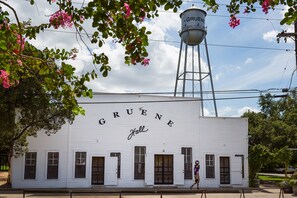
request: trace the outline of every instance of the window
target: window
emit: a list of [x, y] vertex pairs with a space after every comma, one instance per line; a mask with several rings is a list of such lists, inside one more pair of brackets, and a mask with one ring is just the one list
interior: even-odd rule
[[117, 178], [120, 178], [121, 174], [120, 169], [121, 171], [121, 153], [117, 152], [113, 153], [110, 153], [110, 157], [117, 157]]
[[86, 152], [76, 152], [75, 157], [75, 178], [85, 178], [86, 176]]
[[25, 155], [25, 168], [24, 179], [35, 179], [36, 177], [36, 167], [37, 153], [35, 152], [27, 152]]
[[135, 146], [134, 157], [134, 179], [144, 179], [145, 177], [145, 161], [146, 147], [144, 146]]
[[192, 179], [192, 148], [190, 147], [182, 147], [181, 150], [181, 152], [184, 156], [184, 179]]
[[57, 152], [49, 152], [48, 154], [47, 171], [47, 179], [58, 179], [58, 173], [59, 157], [59, 153]]
[[211, 155], [207, 154], [206, 157], [205, 162], [206, 160], [206, 178], [215, 178], [215, 168], [214, 168], [215, 166], [214, 155]]

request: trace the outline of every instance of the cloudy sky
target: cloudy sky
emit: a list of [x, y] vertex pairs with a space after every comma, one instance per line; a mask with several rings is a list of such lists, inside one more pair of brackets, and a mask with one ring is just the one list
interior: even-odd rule
[[[246, 15], [239, 15], [242, 24], [234, 29], [228, 26], [229, 18], [225, 5], [220, 5], [220, 12], [214, 13], [207, 11], [205, 22], [207, 29], [207, 40], [210, 64], [211, 68], [218, 112], [219, 116], [239, 116], [249, 109], [257, 111], [258, 107], [257, 103], [259, 94], [269, 90], [274, 94], [282, 94], [276, 90], [289, 87], [292, 73], [296, 67], [293, 41], [289, 38], [286, 43], [282, 38], [278, 44], [275, 36], [282, 31], [294, 32], [293, 26], [280, 26], [280, 21], [283, 17], [283, 11], [281, 6], [265, 15], [258, 5], [258, 12]], [[185, 9], [190, 8], [193, 4], [197, 7], [204, 9], [202, 1], [197, 0], [193, 1], [185, 1], [178, 13], [160, 10], [160, 17], [150, 20], [144, 20], [143, 25], [153, 32], [150, 38], [150, 44], [148, 48], [150, 62], [149, 66], [128, 66], [124, 64], [124, 50], [121, 45], [116, 45], [112, 42], [108, 43], [101, 48], [89, 45], [90, 49], [95, 52], [104, 52], [109, 56], [112, 69], [107, 78], [100, 77], [89, 84], [93, 91], [100, 92], [133, 93], [165, 93], [172, 96], [175, 84], [180, 46], [179, 32], [181, 28], [181, 20], [179, 16]], [[77, 69], [77, 74], [97, 67], [92, 64], [92, 59], [89, 52], [83, 44], [76, 36], [71, 29], [51, 29], [39, 35], [37, 39], [30, 42], [41, 49], [48, 47], [69, 49], [75, 47], [79, 49], [78, 57], [73, 63]], [[54, 6], [49, 6], [45, 0], [36, 0], [36, 5], [32, 6], [25, 0], [10, 0], [9, 2], [16, 10], [21, 21], [32, 19], [32, 24], [45, 23], [49, 22], [49, 16], [58, 9]], [[214, 115], [213, 103], [205, 102], [205, 111], [207, 115]], [[201, 51], [201, 60], [204, 66], [207, 61], [204, 42], [200, 45]], [[297, 87], [297, 77], [295, 73], [290, 87]], [[209, 78], [203, 84], [205, 90], [210, 90]], [[199, 91], [199, 87], [195, 87], [195, 91]], [[219, 3], [228, 3], [224, 0]], [[75, 1], [79, 5], [79, 0]]]

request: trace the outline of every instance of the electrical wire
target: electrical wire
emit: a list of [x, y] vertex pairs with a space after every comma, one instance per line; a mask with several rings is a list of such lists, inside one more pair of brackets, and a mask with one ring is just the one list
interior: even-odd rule
[[[249, 49], [266, 50], [283, 51], [294, 51], [294, 49], [277, 48], [273, 48], [252, 46], [244, 46], [236, 45], [218, 44], [214, 44], [208, 43], [208, 46], [219, 47], [237, 48]], [[179, 44], [181, 42], [179, 41], [167, 40], [149, 39], [148, 39], [149, 41], [156, 42], [173, 43]], [[47, 29], [44, 31], [50, 32], [54, 32], [70, 34], [76, 34], [76, 32], [75, 31], [71, 31], [53, 30]], [[87, 33], [86, 33], [82, 33], [80, 34], [87, 35]], [[203, 45], [205, 44], [201, 44], [199, 45]]]
[[[183, 99], [165, 100], [152, 100], [134, 101], [92, 101], [82, 102], [78, 102], [78, 104], [118, 104], [137, 103], [161, 103], [180, 102], [186, 102], [201, 101], [201, 99], [197, 98], [195, 99]], [[232, 97], [216, 98], [216, 101], [227, 100], [232, 100], [253, 99], [257, 99], [261, 96], [245, 96], [243, 97]], [[276, 98], [285, 97], [288, 95], [284, 94], [282, 95], [275, 95], [272, 97]], [[205, 101], [209, 101], [214, 99], [202, 99]]]

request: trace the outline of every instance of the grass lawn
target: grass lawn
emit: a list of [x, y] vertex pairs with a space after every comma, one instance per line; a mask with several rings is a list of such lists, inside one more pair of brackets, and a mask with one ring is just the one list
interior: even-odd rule
[[263, 175], [259, 174], [258, 176], [260, 180], [265, 181], [275, 182], [278, 183], [285, 180], [289, 180], [287, 179], [283, 176], [277, 176], [267, 175]]

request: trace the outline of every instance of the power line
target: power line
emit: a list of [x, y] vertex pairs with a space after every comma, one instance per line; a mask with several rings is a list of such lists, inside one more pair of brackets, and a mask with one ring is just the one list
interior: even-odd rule
[[[283, 51], [293, 51], [293, 49], [277, 48], [260, 47], [254, 46], [244, 46], [236, 45], [218, 44], [214, 44], [208, 43], [209, 46], [218, 47], [238, 48], [250, 49], [265, 50]], [[167, 40], [149, 39], [147, 40], [155, 42], [173, 43], [179, 44], [181, 42], [179, 41]], [[44, 31], [51, 32], [56, 32], [70, 34], [76, 34], [76, 32], [72, 31], [53, 30], [51, 30], [47, 29], [47, 30]], [[87, 36], [87, 34], [85, 33], [80, 33], [83, 34]], [[200, 44], [203, 45], [205, 44]]]
[[[183, 2], [188, 3], [194, 3], [201, 4], [205, 5], [205, 3], [200, 1], [191, 1], [183, 0]], [[218, 3], [216, 3], [220, 6], [228, 6], [228, 4]], [[262, 7], [254, 6], [255, 9], [262, 9]], [[274, 8], [274, 10], [283, 10], [285, 9], [279, 8]], [[240, 6], [240, 7], [244, 8], [247, 6], [241, 5]]]
[[[251, 17], [240, 15], [239, 18], [242, 19], [260, 20], [266, 20], [264, 21], [268, 20], [269, 22], [269, 20], [276, 21], [280, 21], [283, 19], [269, 18], [255, 17]], [[214, 17], [230, 18], [230, 15], [226, 15], [214, 14], [207, 14], [207, 16]], [[169, 11], [161, 10], [159, 12], [166, 13], [175, 14], [179, 14], [183, 12], [177, 11], [178, 12]]]
[[[201, 101], [200, 97], [195, 99], [183, 99], [165, 100], [152, 100], [134, 101], [94, 101], [82, 102], [78, 102], [78, 104], [114, 104], [133, 103], [159, 103], [178, 102], [186, 102]], [[222, 100], [233, 100], [252, 99], [257, 99], [261, 96], [244, 96], [240, 97], [231, 97], [217, 98], [215, 99], [219, 101]], [[272, 97], [276, 98], [280, 98], [288, 96], [285, 94], [281, 95], [275, 95]], [[203, 99], [205, 101], [212, 100], [214, 99]]]

